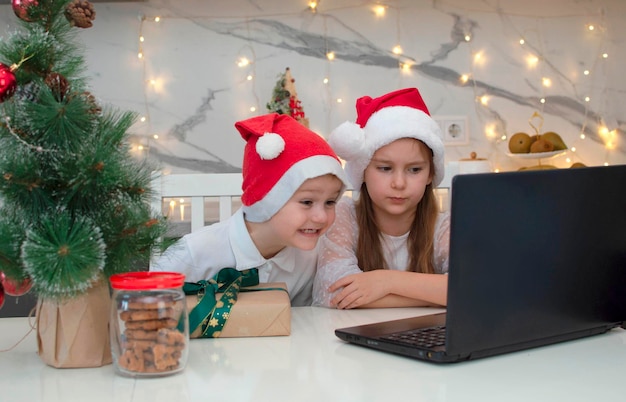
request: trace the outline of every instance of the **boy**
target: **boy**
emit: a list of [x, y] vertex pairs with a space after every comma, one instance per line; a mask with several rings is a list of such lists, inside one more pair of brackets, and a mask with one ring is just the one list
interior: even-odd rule
[[246, 143], [243, 163], [242, 206], [232, 217], [185, 236], [169, 248], [150, 269], [154, 271], [172, 271], [185, 273], [186, 281], [195, 282], [213, 277], [221, 268], [232, 267], [241, 270], [258, 268], [260, 282], [286, 282], [292, 306], [311, 305], [312, 284], [317, 264], [317, 242], [335, 220], [335, 205], [348, 183], [339, 159], [324, 139], [289, 116], [272, 113], [237, 122], [235, 126]]

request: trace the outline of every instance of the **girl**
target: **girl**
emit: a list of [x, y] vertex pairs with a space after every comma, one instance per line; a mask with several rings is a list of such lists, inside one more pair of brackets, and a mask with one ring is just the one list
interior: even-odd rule
[[346, 160], [345, 170], [351, 183], [360, 193], [358, 201], [346, 196], [337, 205], [335, 223], [321, 240], [319, 261], [313, 292], [313, 304], [342, 309], [361, 307], [392, 307], [446, 305], [447, 293], [447, 274], [448, 260], [449, 238], [449, 214], [439, 212], [433, 188], [444, 178], [444, 148], [437, 123], [432, 119], [417, 89], [409, 88], [390, 93], [377, 98], [364, 97], [357, 100], [357, 124], [346, 122], [331, 132], [329, 142], [340, 157]]
[[195, 282], [211, 278], [223, 268], [231, 267], [241, 270], [258, 268], [260, 282], [286, 282], [292, 306], [311, 305], [313, 280], [316, 268], [318, 240], [334, 221], [336, 203], [346, 187], [347, 179], [337, 156], [325, 140], [289, 116], [272, 113], [237, 122], [235, 126], [246, 143], [243, 162], [242, 207], [230, 218], [186, 235], [168, 249], [149, 269], [156, 271], [172, 271], [185, 273], [186, 281]]

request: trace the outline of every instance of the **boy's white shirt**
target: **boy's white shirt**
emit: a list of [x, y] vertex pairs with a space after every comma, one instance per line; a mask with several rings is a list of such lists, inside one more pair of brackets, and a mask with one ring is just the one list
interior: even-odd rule
[[245, 224], [243, 210], [239, 209], [228, 219], [205, 227], [195, 232], [186, 235], [166, 250], [151, 266], [150, 271], [171, 271], [184, 273], [186, 281], [191, 282], [210, 279], [222, 268], [231, 267], [241, 271], [250, 268], [258, 268], [260, 282], [285, 282], [289, 291], [292, 306], [311, 306], [312, 294], [312, 285], [317, 262], [317, 249], [307, 251], [287, 246], [275, 256], [266, 260], [259, 252], [251, 238]]
[[[350, 197], [343, 197], [336, 206], [336, 218], [334, 223], [328, 231], [320, 240], [318, 244], [319, 249], [318, 268], [313, 287], [313, 305], [330, 307], [330, 301], [335, 293], [329, 293], [327, 289], [333, 283], [339, 279], [349, 275], [363, 272], [358, 266], [356, 251], [358, 236], [358, 226], [356, 218], [355, 201]], [[447, 273], [448, 269], [450, 217], [449, 212], [439, 213], [434, 234], [434, 254], [435, 272], [441, 274]], [[382, 235], [384, 259], [390, 269], [405, 271], [408, 264], [409, 255], [406, 241], [408, 237], [408, 232], [401, 236]]]

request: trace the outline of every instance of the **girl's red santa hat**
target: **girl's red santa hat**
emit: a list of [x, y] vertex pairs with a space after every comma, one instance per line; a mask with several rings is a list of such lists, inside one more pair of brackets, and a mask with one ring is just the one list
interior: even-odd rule
[[377, 98], [367, 96], [359, 98], [356, 103], [357, 116], [356, 123], [344, 122], [330, 133], [328, 142], [339, 156], [346, 161], [345, 170], [354, 189], [359, 189], [363, 182], [363, 174], [376, 150], [400, 138], [414, 138], [420, 140], [432, 150], [434, 169], [433, 176], [433, 186], [437, 186], [442, 180], [444, 176], [444, 147], [439, 126], [431, 117], [427, 107], [419, 92], [416, 88], [408, 88], [395, 91]]
[[275, 113], [271, 113], [234, 123], [246, 143], [243, 162], [242, 207], [248, 221], [255, 222], [263, 222], [268, 220], [279, 211], [306, 180], [330, 174], [334, 175], [342, 181], [344, 190], [348, 182], [340, 161], [326, 140], [289, 116]]

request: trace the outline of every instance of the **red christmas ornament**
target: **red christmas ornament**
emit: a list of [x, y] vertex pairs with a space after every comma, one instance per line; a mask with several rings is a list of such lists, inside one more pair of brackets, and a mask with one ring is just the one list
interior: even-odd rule
[[4, 273], [0, 273], [0, 285], [4, 288], [4, 292], [8, 295], [15, 296], [21, 296], [27, 293], [32, 287], [32, 282], [30, 278], [26, 278], [21, 281], [15, 281], [10, 279], [6, 277]]
[[12, 7], [14, 12], [16, 16], [24, 21], [32, 23], [33, 19], [29, 17], [29, 9], [32, 7], [36, 7], [39, 5], [37, 0], [12, 0]]
[[11, 97], [15, 91], [17, 86], [16, 78], [13, 72], [15, 68], [14, 66], [9, 67], [2, 63], [0, 63], [0, 103]]

